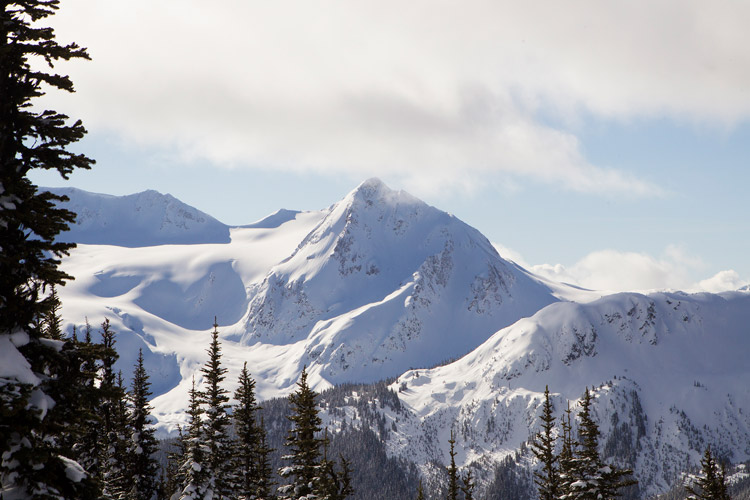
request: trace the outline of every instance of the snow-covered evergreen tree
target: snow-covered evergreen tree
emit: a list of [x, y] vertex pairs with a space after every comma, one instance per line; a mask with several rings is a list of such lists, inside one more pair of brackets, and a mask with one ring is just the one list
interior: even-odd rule
[[686, 486], [689, 500], [730, 500], [727, 488], [724, 465], [720, 466], [717, 462], [709, 446], [705, 451], [701, 463], [702, 470], [700, 475], [691, 477], [691, 484]]
[[186, 436], [183, 434], [182, 427], [177, 425], [178, 435], [175, 446], [168, 452], [166, 470], [159, 489], [159, 500], [171, 500], [173, 496], [178, 497], [181, 491], [184, 480], [180, 472], [180, 467], [184, 462], [186, 455]]
[[620, 469], [610, 464], [606, 464], [601, 460], [598, 449], [599, 429], [591, 413], [592, 397], [588, 387], [579, 403], [580, 409], [577, 415], [578, 423], [578, 446], [574, 451], [571, 467], [564, 479], [563, 484], [564, 493], [561, 497], [567, 500], [589, 500], [610, 499], [619, 496], [619, 490], [636, 482], [625, 478], [633, 473], [629, 470]]
[[130, 427], [128, 403], [122, 373], [118, 372], [113, 390], [117, 397], [106, 402], [108, 414], [106, 419], [109, 423], [105, 429], [104, 438], [102, 467], [103, 499], [124, 500], [130, 488], [129, 479], [129, 439], [132, 433]]
[[455, 461], [456, 452], [455, 451], [455, 438], [452, 429], [449, 441], [449, 449], [450, 463], [447, 468], [448, 474], [448, 489], [447, 500], [458, 500], [459, 486], [459, 479], [458, 470]]
[[255, 391], [255, 382], [250, 375], [245, 362], [239, 377], [239, 384], [234, 396], [237, 403], [233, 411], [233, 419], [236, 438], [233, 460], [234, 493], [241, 499], [248, 499], [257, 497], [260, 479], [261, 466], [260, 461], [261, 435], [265, 430], [259, 425], [257, 414], [259, 407], [256, 400]]
[[260, 433], [258, 446], [256, 450], [256, 475], [257, 479], [256, 490], [256, 494], [257, 500], [275, 500], [276, 496], [273, 493], [275, 483], [272, 477], [273, 471], [271, 464], [271, 452], [275, 451], [267, 445], [267, 436], [264, 423], [262, 416], [259, 425]]
[[330, 442], [328, 436], [328, 430], [326, 427], [324, 436], [322, 440], [323, 450], [323, 455], [320, 466], [320, 480], [316, 495], [323, 500], [344, 500], [354, 493], [351, 481], [351, 469], [349, 461], [342, 456], [340, 458], [341, 463], [340, 470], [337, 471], [336, 462], [328, 458], [328, 447]]
[[292, 427], [286, 440], [286, 445], [290, 453], [282, 458], [291, 464], [281, 468], [278, 474], [283, 478], [289, 478], [291, 482], [278, 488], [279, 497], [283, 500], [313, 500], [319, 498], [321, 444], [322, 440], [318, 437], [321, 431], [322, 421], [318, 414], [316, 393], [308, 386], [306, 366], [300, 375], [300, 379], [297, 383], [297, 390], [288, 397], [292, 408], [292, 414], [288, 417], [292, 423]]
[[59, 0], [30, 0], [22, 2], [3, 2], [0, 11], [0, 342], [4, 357], [0, 388], [0, 498], [73, 499], [95, 498], [97, 490], [91, 478], [63, 447], [59, 433], [68, 427], [69, 402], [55, 393], [56, 385], [72, 367], [66, 364], [71, 358], [62, 352], [76, 349], [75, 343], [43, 338], [42, 315], [50, 300], [47, 290], [53, 285], [61, 285], [71, 277], [58, 268], [60, 260], [74, 245], [55, 240], [74, 218], [74, 213], [54, 205], [63, 198], [47, 192], [41, 194], [27, 176], [32, 169], [55, 170], [65, 178], [77, 168], [88, 169], [93, 161], [83, 155], [70, 153], [66, 148], [86, 133], [80, 121], [68, 125], [68, 116], [34, 105], [34, 99], [43, 95], [46, 88], [73, 92], [73, 82], [66, 76], [44, 70], [61, 60], [89, 57], [85, 50], [73, 43], [66, 45], [58, 43], [52, 28], [39, 26], [38, 22], [55, 13], [59, 6]]
[[157, 475], [159, 468], [154, 456], [158, 449], [158, 445], [150, 421], [150, 415], [151, 407], [148, 402], [151, 395], [149, 378], [143, 363], [143, 352], [139, 349], [139, 354], [134, 371], [132, 383], [132, 389], [129, 395], [130, 402], [129, 429], [131, 433], [128, 445], [128, 480], [130, 487], [126, 495], [126, 500], [154, 500], [157, 493]]
[[206, 463], [209, 450], [205, 442], [205, 437], [202, 420], [203, 411], [200, 405], [200, 395], [195, 386], [194, 378], [189, 395], [190, 398], [188, 412], [190, 419], [188, 431], [185, 441], [184, 461], [180, 468], [180, 474], [183, 479], [183, 483], [179, 495], [173, 495], [180, 500], [209, 500], [213, 498], [213, 492], [210, 488], [210, 483]]
[[212, 338], [208, 351], [209, 359], [201, 370], [204, 375], [204, 389], [201, 393], [201, 402], [205, 404], [205, 412], [204, 433], [208, 452], [205, 459], [209, 483], [215, 500], [228, 498], [232, 495], [231, 458], [233, 445], [230, 433], [231, 420], [228, 414], [229, 404], [229, 392], [222, 387], [227, 369], [221, 365], [221, 346], [218, 338], [219, 334], [218, 325], [215, 320], [211, 334]]
[[556, 438], [554, 430], [555, 426], [555, 418], [549, 396], [549, 389], [545, 386], [544, 401], [540, 418], [542, 423], [541, 430], [531, 442], [531, 451], [541, 464], [541, 470], [534, 472], [535, 481], [539, 495], [540, 500], [557, 500], [559, 493], [559, 481], [558, 458], [555, 452]]

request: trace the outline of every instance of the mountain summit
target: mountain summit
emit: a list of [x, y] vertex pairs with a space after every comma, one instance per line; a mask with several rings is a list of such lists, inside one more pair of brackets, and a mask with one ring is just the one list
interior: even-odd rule
[[485, 236], [456, 218], [425, 203], [402, 191], [393, 191], [377, 179], [368, 179], [327, 210], [321, 221], [302, 241], [290, 257], [272, 268], [261, 284], [253, 288], [241, 343], [290, 344], [303, 341], [306, 346], [302, 362], [318, 369], [321, 377], [330, 382], [372, 381], [395, 375], [410, 367], [432, 365], [473, 349], [495, 331], [557, 300], [548, 289], [511, 263], [502, 260]]
[[60, 239], [85, 244], [102, 244], [129, 247], [138, 247], [170, 244], [229, 243], [229, 228], [214, 218], [184, 203], [170, 195], [151, 190], [125, 196], [115, 196], [88, 192], [74, 188], [42, 188], [56, 194], [68, 196], [69, 201], [62, 204], [63, 207], [76, 213], [77, 219], [68, 232], [61, 233]]

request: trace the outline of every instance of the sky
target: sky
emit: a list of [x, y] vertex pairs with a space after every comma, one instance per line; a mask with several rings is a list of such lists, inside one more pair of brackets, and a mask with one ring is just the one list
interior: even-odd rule
[[570, 0], [525, 2], [495, 1], [220, 1], [208, 3], [191, 0], [79, 0], [63, 3], [60, 12], [48, 20], [61, 42], [74, 41], [88, 48], [92, 60], [60, 63], [54, 69], [72, 77], [77, 93], [48, 93], [39, 104], [82, 119], [90, 133], [74, 147], [98, 161], [91, 171], [74, 173], [68, 182], [46, 172], [33, 173], [32, 179], [42, 186], [72, 186], [91, 191], [121, 195], [152, 189], [170, 194], [228, 224], [247, 224], [280, 208], [317, 210], [334, 203], [367, 177], [379, 177], [393, 189], [403, 189], [479, 228], [506, 256], [542, 275], [589, 288], [618, 291], [663, 288], [714, 291], [734, 289], [750, 283], [750, 222], [748, 202], [750, 179], [750, 35], [750, 3], [685, 0], [611, 2]]

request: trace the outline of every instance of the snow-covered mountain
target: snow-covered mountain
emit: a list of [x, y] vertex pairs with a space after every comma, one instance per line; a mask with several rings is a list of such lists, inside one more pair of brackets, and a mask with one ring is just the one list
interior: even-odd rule
[[[486, 238], [463, 222], [403, 192], [391, 190], [377, 178], [362, 183], [338, 203], [318, 212], [279, 211], [260, 221], [240, 227], [228, 227], [166, 195], [148, 192], [121, 198], [69, 190], [67, 207], [83, 215], [74, 229], [63, 237], [83, 242], [63, 264], [64, 269], [77, 278], [61, 291], [64, 319], [71, 325], [108, 316], [120, 333], [121, 345], [128, 344], [120, 365], [128, 372], [138, 345], [163, 356], [160, 395], [154, 402], [157, 414], [170, 421], [178, 418], [191, 376], [204, 359], [207, 333], [215, 317], [219, 322], [232, 378], [245, 359], [253, 368], [261, 397], [281, 396], [293, 388], [303, 366], [308, 365], [310, 380], [318, 390], [343, 381], [373, 381], [397, 376], [412, 367], [431, 366], [470, 352], [500, 328], [559, 300], [548, 286], [500, 256]], [[226, 241], [216, 236], [226, 230]]]
[[76, 188], [42, 188], [56, 194], [66, 196], [71, 200], [63, 205], [77, 214], [76, 222], [71, 226], [69, 231], [62, 234], [60, 239], [77, 243], [137, 247], [172, 244], [229, 243], [229, 228], [212, 217], [180, 201], [168, 194], [162, 194], [152, 190], [126, 196], [114, 196], [87, 192]]
[[[292, 391], [303, 366], [307, 365], [312, 385], [319, 390], [338, 383], [398, 378], [392, 386], [402, 402], [398, 412], [385, 405], [378, 410], [392, 427], [387, 443], [389, 452], [417, 462], [427, 471], [432, 460], [444, 461], [450, 429], [456, 431], [460, 465], [489, 464], [517, 451], [536, 429], [545, 385], [550, 387], [558, 414], [588, 387], [594, 388], [596, 417], [604, 434], [610, 436], [602, 449], [615, 459], [634, 463], [644, 496], [666, 489], [689, 465], [696, 465], [707, 443], [733, 461], [750, 459], [750, 291], [720, 294], [632, 293], [601, 296], [540, 279], [499, 256], [484, 236], [456, 218], [371, 178], [331, 207], [313, 212], [282, 210], [247, 226], [228, 227], [166, 195], [150, 192], [119, 198], [72, 190], [69, 208], [86, 215], [65, 238], [83, 243], [63, 263], [63, 269], [77, 278], [60, 291], [66, 324], [81, 326], [86, 316], [95, 324], [107, 316], [116, 326], [122, 371], [130, 373], [139, 346], [144, 349], [157, 396], [152, 402], [161, 429], [169, 430], [182, 420], [191, 378], [205, 361], [210, 329], [216, 315], [220, 328], [229, 391], [244, 361], [248, 362], [262, 400]], [[342, 423], [341, 413], [326, 415], [332, 430]], [[357, 412], [352, 408], [345, 413], [350, 424]]]
[[365, 182], [332, 207], [289, 257], [274, 266], [262, 282], [250, 290], [251, 300], [240, 341], [248, 346], [258, 343], [290, 345], [303, 341], [306, 349], [302, 361], [328, 382], [374, 381], [398, 374], [413, 366], [428, 366], [465, 353], [482, 343], [501, 325], [507, 325], [555, 301], [549, 289], [512, 264], [502, 259], [484, 236], [461, 221], [401, 191], [391, 191], [380, 180], [372, 179]]
[[[690, 466], [696, 466], [708, 444], [722, 459], [736, 463], [750, 459], [750, 293], [733, 292], [720, 294], [657, 293], [648, 295], [621, 293], [584, 304], [565, 302], [556, 303], [498, 332], [471, 353], [452, 363], [437, 368], [410, 370], [399, 377], [391, 386], [401, 401], [399, 412], [386, 406], [380, 410], [387, 422], [389, 451], [429, 468], [431, 462], [445, 463], [450, 432], [455, 431], [459, 466], [486, 465], [516, 453], [539, 428], [544, 389], [548, 384], [558, 418], [571, 402], [573, 409], [587, 387], [594, 391], [594, 415], [601, 429], [603, 454], [616, 462], [633, 466], [641, 487], [642, 498], [667, 490]], [[342, 418], [334, 414], [328, 425], [339, 426]], [[345, 415], [352, 421], [353, 407]]]

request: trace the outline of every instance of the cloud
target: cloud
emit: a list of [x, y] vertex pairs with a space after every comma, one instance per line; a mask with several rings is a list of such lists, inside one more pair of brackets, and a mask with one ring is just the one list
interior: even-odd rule
[[747, 280], [743, 280], [735, 270], [724, 270], [707, 279], [703, 280], [698, 283], [698, 288], [703, 291], [715, 293], [726, 291], [737, 290], [743, 287], [748, 286], [749, 282]]
[[90, 48], [93, 62], [67, 64], [80, 93], [71, 97], [55, 95], [50, 100], [71, 99], [59, 109], [75, 109], [90, 129], [114, 132], [131, 141], [178, 150], [185, 160], [203, 158], [227, 167], [257, 167], [347, 174], [356, 179], [373, 174], [398, 179], [418, 194], [445, 188], [475, 189], [491, 177], [515, 177], [550, 183], [575, 191], [656, 195], [661, 189], [626, 172], [588, 162], [572, 130], [540, 121], [540, 113], [566, 123], [583, 113], [620, 120], [657, 116], [730, 124], [750, 117], [750, 53], [746, 50], [749, 34], [741, 20], [750, 16], [750, 5], [735, 2], [718, 5], [700, 1], [634, 2], [504, 2], [482, 1], [454, 3], [416, 2], [235, 2], [229, 7], [188, 0], [110, 2], [99, 0], [81, 0], [65, 4], [54, 20], [60, 40], [74, 40]]
[[658, 258], [646, 253], [609, 250], [600, 250], [591, 252], [569, 267], [562, 264], [543, 264], [531, 265], [517, 252], [494, 242], [493, 244], [502, 257], [508, 258], [541, 277], [558, 282], [571, 284], [589, 289], [609, 292], [640, 291], [671, 289], [693, 292], [717, 292], [736, 290], [748, 284], [735, 270], [722, 271], [707, 279], [697, 282], [693, 282], [693, 276], [705, 268], [705, 264], [699, 258], [690, 255], [683, 249], [674, 245], [668, 246]]

